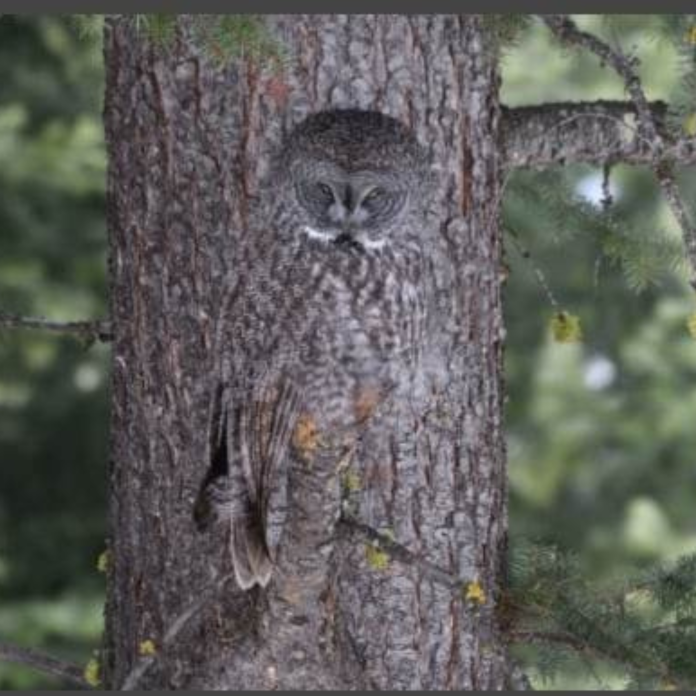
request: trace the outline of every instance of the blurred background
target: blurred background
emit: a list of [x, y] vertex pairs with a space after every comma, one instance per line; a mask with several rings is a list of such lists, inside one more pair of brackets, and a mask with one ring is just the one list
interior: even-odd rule
[[[694, 309], [683, 271], [663, 249], [678, 247], [678, 232], [648, 171], [618, 166], [611, 174], [612, 215], [621, 220], [629, 255], [612, 255], [616, 242], [599, 213], [603, 196], [601, 170], [577, 166], [541, 173], [519, 172], [508, 183], [504, 209], [510, 277], [506, 288], [508, 420], [512, 545], [522, 539], [555, 544], [577, 553], [587, 578], [601, 585], [654, 563], [696, 550], [696, 427], [696, 346], [684, 323]], [[104, 585], [96, 560], [104, 547], [108, 412], [108, 349], [33, 332], [0, 333], [0, 639], [39, 648], [85, 665], [100, 642]], [[0, 17], [0, 311], [66, 320], [105, 316], [107, 309], [104, 204], [105, 157], [101, 123], [103, 71], [100, 45], [79, 35], [69, 17]], [[622, 84], [594, 58], [561, 50], [538, 24], [532, 23], [504, 53], [502, 99], [507, 105], [625, 97]], [[669, 100], [678, 92], [679, 54], [660, 34], [662, 17], [646, 15], [614, 18], [578, 17], [580, 25], [638, 52], [649, 98]], [[620, 677], [599, 665], [592, 672], [570, 664], [552, 681], [532, 672], [537, 688], [622, 688]], [[581, 318], [584, 342], [564, 344], [552, 341], [548, 325], [555, 309], [537, 278], [540, 271], [560, 307]], [[62, 685], [24, 668], [0, 663], [0, 689], [56, 688]], [[682, 173], [689, 201], [696, 192], [695, 177]]]

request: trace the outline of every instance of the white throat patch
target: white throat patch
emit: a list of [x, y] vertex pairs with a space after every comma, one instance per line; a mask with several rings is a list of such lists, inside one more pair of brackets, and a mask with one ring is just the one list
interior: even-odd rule
[[[336, 238], [334, 234], [305, 225], [301, 228], [308, 238], [328, 243], [335, 242]], [[384, 248], [387, 240], [383, 239], [372, 240], [368, 239], [363, 240], [359, 240], [359, 244], [366, 249], [379, 250]]]
[[361, 242], [364, 247], [368, 249], [373, 249], [378, 250], [384, 248], [386, 244], [386, 240], [382, 239], [372, 240], [367, 239]]
[[303, 232], [311, 239], [313, 239], [325, 242], [333, 242], [335, 238], [334, 235], [321, 230], [318, 230], [306, 225], [302, 227]]

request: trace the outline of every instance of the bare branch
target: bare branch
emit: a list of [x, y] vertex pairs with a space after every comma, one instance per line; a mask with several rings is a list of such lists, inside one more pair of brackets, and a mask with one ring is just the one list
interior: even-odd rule
[[[636, 108], [631, 102], [623, 101], [600, 100], [592, 102], [564, 102], [502, 109], [500, 127], [503, 155], [507, 168], [539, 168], [570, 163], [585, 163], [602, 166], [608, 163], [620, 163], [652, 166], [654, 153], [649, 140], [639, 134], [636, 125]], [[664, 137], [667, 106], [664, 102], [652, 102], [649, 106], [658, 130], [663, 136], [663, 157], [682, 165], [696, 164], [696, 139], [686, 138], [668, 140]]]
[[360, 536], [365, 540], [378, 543], [383, 550], [396, 560], [407, 565], [417, 566], [422, 572], [434, 582], [456, 591], [461, 591], [464, 582], [451, 573], [431, 563], [424, 560], [390, 537], [349, 515], [344, 512], [339, 521], [344, 528], [352, 533]]
[[[627, 648], [622, 646], [609, 650], [606, 645], [600, 648], [591, 644], [582, 638], [564, 631], [513, 629], [506, 634], [511, 643], [560, 645], [568, 648], [579, 654], [602, 660], [609, 660], [621, 665], [633, 665], [639, 660], [645, 667], [653, 661], [652, 656], [647, 654], [643, 651], [634, 652], [632, 647]], [[657, 673], [662, 673], [667, 681], [675, 681], [669, 674], [666, 666], [659, 663], [653, 663], [653, 668]]]
[[58, 659], [36, 651], [0, 642], [0, 660], [23, 665], [38, 671], [67, 681], [83, 688], [90, 689], [91, 687], [84, 677], [82, 669], [78, 666]]
[[563, 15], [542, 15], [541, 18], [558, 38], [567, 44], [580, 46], [586, 48], [599, 57], [602, 62], [611, 66], [624, 81], [628, 92], [634, 105], [638, 122], [638, 136], [648, 144], [651, 152], [651, 165], [663, 191], [671, 210], [682, 230], [687, 255], [691, 268], [691, 285], [696, 291], [696, 229], [680, 194], [674, 174], [674, 164], [666, 152], [668, 145], [660, 131], [637, 74], [638, 58], [628, 57], [591, 34], [581, 31], [570, 17]]
[[[563, 645], [572, 649], [578, 652], [587, 652], [594, 653], [598, 652], [595, 648], [586, 642], [572, 634], [560, 631], [526, 630], [511, 630], [506, 634], [512, 643], [543, 643]], [[611, 657], [605, 652], [600, 652], [599, 657]]]
[[196, 597], [172, 622], [162, 638], [161, 645], [157, 646], [157, 652], [153, 655], [141, 656], [124, 680], [121, 686], [121, 690], [128, 691], [137, 689], [145, 675], [156, 662], [158, 658], [175, 640], [180, 633], [190, 622], [194, 617], [199, 616], [202, 610], [220, 591], [234, 575], [228, 574], [216, 579], [201, 592]]
[[88, 342], [99, 341], [103, 343], [110, 342], [113, 338], [111, 323], [104, 320], [61, 322], [52, 321], [39, 317], [25, 317], [0, 311], [0, 329], [22, 329], [37, 330], [69, 335], [74, 335]]
[[569, 45], [576, 45], [587, 49], [599, 57], [602, 63], [610, 65], [623, 80], [630, 97], [637, 111], [640, 127], [644, 131], [644, 135], [658, 148], [662, 145], [662, 139], [658, 133], [650, 107], [636, 71], [639, 63], [637, 57], [629, 57], [616, 50], [592, 34], [580, 30], [572, 19], [566, 15], [543, 15], [542, 19], [551, 30], [560, 40]]

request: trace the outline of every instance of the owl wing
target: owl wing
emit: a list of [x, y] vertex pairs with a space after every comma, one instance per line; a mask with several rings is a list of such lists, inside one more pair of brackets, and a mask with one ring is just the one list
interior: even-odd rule
[[[239, 415], [237, 435], [238, 451], [238, 472], [242, 474], [248, 500], [248, 507], [244, 514], [231, 519], [231, 554], [238, 583], [243, 589], [257, 583], [265, 587], [270, 578], [275, 549], [285, 517], [287, 493], [287, 465], [291, 438], [300, 412], [300, 393], [288, 378], [270, 374], [255, 383], [249, 398], [239, 405]], [[232, 478], [235, 483], [235, 473], [233, 469]]]
[[[292, 265], [271, 263], [264, 252], [275, 242], [270, 230], [260, 230], [249, 253], [246, 266], [256, 271], [232, 286], [221, 304], [213, 351], [216, 361], [216, 379], [221, 385], [214, 394], [220, 403], [212, 406], [209, 427], [212, 443], [208, 461], [211, 469], [204, 482], [203, 505], [196, 506], [214, 514], [198, 515], [206, 522], [224, 520], [230, 531], [230, 547], [237, 583], [245, 589], [256, 584], [266, 585], [270, 578], [272, 560], [285, 517], [287, 481], [287, 464], [292, 435], [299, 416], [301, 393], [291, 378], [296, 357], [298, 336], [304, 323], [304, 297], [297, 297], [301, 287], [294, 276], [300, 272]], [[239, 375], [239, 366], [251, 363], [252, 372]]]
[[244, 407], [246, 417], [242, 437], [245, 475], [262, 523], [264, 538], [270, 556], [273, 557], [285, 516], [287, 484], [287, 468], [291, 441], [301, 410], [301, 392], [288, 376], [268, 375], [256, 386], [252, 399]]
[[204, 481], [194, 513], [200, 529], [210, 526], [211, 521], [222, 521], [229, 526], [229, 541], [233, 567], [238, 585], [244, 590], [257, 584], [265, 586], [270, 578], [274, 553], [285, 517], [287, 482], [287, 464], [291, 439], [300, 411], [300, 393], [290, 379], [269, 371], [263, 377], [253, 380], [253, 387], [245, 393], [233, 393], [219, 387], [215, 393], [211, 408], [210, 431], [210, 469]]

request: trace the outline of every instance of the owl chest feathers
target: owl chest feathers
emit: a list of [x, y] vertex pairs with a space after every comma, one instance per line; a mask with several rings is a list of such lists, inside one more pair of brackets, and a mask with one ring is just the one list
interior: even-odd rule
[[355, 396], [366, 389], [381, 391], [405, 380], [413, 371], [422, 346], [428, 297], [422, 249], [388, 244], [383, 248], [366, 250], [330, 245], [323, 241], [301, 237], [293, 244], [255, 244], [255, 253], [248, 256], [247, 279], [241, 289], [244, 298], [239, 307], [234, 340], [253, 361], [260, 372], [282, 373], [301, 386], [307, 402], [339, 419], [353, 406]]
[[306, 300], [297, 336], [297, 361], [295, 368], [301, 379], [308, 403], [320, 406], [327, 420], [342, 419], [355, 412], [355, 404], [365, 393], [385, 393], [397, 383], [403, 382], [403, 372], [408, 370], [413, 346], [420, 342], [416, 337], [423, 309], [416, 277], [410, 263], [387, 250], [376, 253], [359, 254], [343, 253], [328, 258], [319, 250], [307, 254], [297, 268], [296, 282], [303, 286], [301, 293]]

